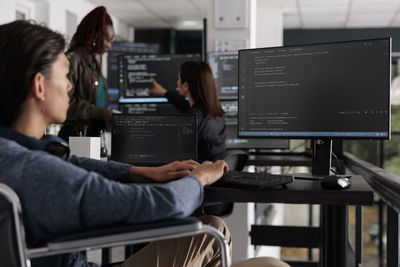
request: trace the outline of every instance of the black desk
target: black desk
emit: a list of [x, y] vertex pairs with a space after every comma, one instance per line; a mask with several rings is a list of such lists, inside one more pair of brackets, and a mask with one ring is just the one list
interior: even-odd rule
[[[267, 166], [312, 166], [312, 160], [311, 156], [303, 153], [285, 153], [287, 154], [281, 153], [269, 153], [271, 154], [250, 155], [246, 165]], [[332, 166], [338, 167], [338, 164], [337, 160], [332, 159]], [[342, 167], [344, 164], [343, 160], [339, 160]]]
[[245, 202], [268, 203], [281, 203], [304, 204], [342, 205], [373, 205], [373, 191], [361, 176], [355, 175], [351, 177], [352, 185], [348, 190], [322, 190], [318, 181], [300, 180], [296, 180], [292, 183], [287, 185], [287, 189], [281, 189], [263, 190], [255, 189], [251, 190], [247, 189], [225, 188], [217, 187], [206, 187], [204, 201], [209, 202]]
[[[287, 189], [259, 190], [249, 190], [229, 188], [205, 187], [205, 202], [244, 202], [267, 203], [319, 204], [321, 204], [320, 225], [318, 232], [320, 235], [320, 266], [329, 267], [348, 266], [349, 258], [347, 253], [348, 249], [348, 205], [356, 205], [361, 211], [361, 205], [373, 205], [373, 191], [361, 176], [356, 175], [352, 177], [352, 185], [350, 189], [344, 190], [322, 190], [318, 181], [299, 180], [287, 185]], [[308, 166], [309, 158], [303, 157], [297, 157], [273, 156], [277, 158], [268, 158], [269, 164], [265, 161], [261, 164], [248, 163], [253, 165], [288, 166]]]
[[250, 155], [246, 165], [273, 166], [312, 166], [312, 160], [311, 156], [302, 153], [296, 154], [286, 154], [270, 153], [272, 154]]

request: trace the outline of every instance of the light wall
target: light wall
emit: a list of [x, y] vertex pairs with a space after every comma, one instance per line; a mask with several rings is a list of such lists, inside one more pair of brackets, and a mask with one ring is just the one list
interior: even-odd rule
[[[15, 20], [15, 16], [16, 10], [23, 10], [27, 15], [27, 19], [32, 19], [40, 23], [45, 23], [48, 27], [61, 33], [66, 35], [67, 24], [66, 13], [69, 12], [76, 15], [78, 24], [86, 14], [97, 6], [85, 0], [0, 0], [0, 24], [6, 23]], [[133, 41], [133, 33], [134, 29], [116, 17], [111, 14], [114, 24], [115, 33], [118, 38], [130, 41]]]

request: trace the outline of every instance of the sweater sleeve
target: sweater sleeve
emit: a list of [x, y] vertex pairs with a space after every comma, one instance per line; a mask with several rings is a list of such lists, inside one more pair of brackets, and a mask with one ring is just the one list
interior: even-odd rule
[[73, 164], [82, 168], [88, 171], [92, 171], [96, 172], [100, 174], [106, 178], [118, 181], [126, 181], [128, 177], [129, 172], [131, 165], [114, 161], [105, 161], [99, 160], [83, 157], [78, 157], [73, 155], [69, 157], [68, 161]]
[[180, 218], [188, 216], [203, 202], [203, 188], [199, 179], [191, 175], [168, 183], [154, 185], [124, 184], [106, 179], [96, 172], [90, 172], [54, 157], [45, 155], [35, 155], [25, 162], [25, 169], [30, 171], [25, 173], [23, 186], [17, 188], [24, 211], [29, 239], [35, 243], [41, 240], [47, 240], [64, 233], [74, 232], [78, 230], [115, 224], [148, 222], [171, 218]]
[[190, 107], [189, 103], [185, 98], [184, 96], [180, 95], [178, 91], [174, 90], [168, 90], [168, 91], [165, 96], [179, 111], [183, 113], [187, 111]]

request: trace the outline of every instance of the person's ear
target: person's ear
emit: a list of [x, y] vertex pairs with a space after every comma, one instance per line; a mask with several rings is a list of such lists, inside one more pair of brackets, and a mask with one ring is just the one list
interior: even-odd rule
[[182, 85], [183, 92], [185, 93], [185, 94], [189, 92], [189, 87], [187, 82], [184, 82]]
[[37, 73], [36, 73], [33, 79], [31, 87], [31, 92], [34, 97], [43, 101], [45, 98], [45, 88], [44, 84], [45, 78], [43, 74], [39, 72]]

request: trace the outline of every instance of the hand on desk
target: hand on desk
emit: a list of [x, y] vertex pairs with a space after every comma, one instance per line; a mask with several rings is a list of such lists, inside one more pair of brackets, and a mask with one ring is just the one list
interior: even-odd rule
[[156, 182], [167, 182], [179, 178], [189, 175], [194, 169], [200, 166], [198, 162], [191, 160], [187, 160], [185, 161], [177, 161], [158, 167], [139, 167], [131, 166], [129, 175], [129, 179], [134, 182], [138, 180], [138, 178], [146, 178]]
[[206, 161], [202, 163], [199, 167], [192, 171], [191, 175], [198, 177], [204, 186], [209, 185], [215, 182], [221, 178], [224, 173], [228, 171], [228, 166], [226, 162], [222, 160], [219, 160], [215, 162]]
[[129, 176], [130, 182], [143, 182], [140, 178], [145, 178], [157, 182], [166, 182], [189, 175], [193, 175], [200, 179], [203, 186], [212, 184], [222, 177], [223, 173], [228, 171], [228, 166], [225, 161], [221, 160], [216, 161], [215, 163], [207, 161], [201, 164], [195, 161], [191, 160], [187, 160], [185, 161], [177, 161], [158, 167], [141, 167], [131, 166]]

